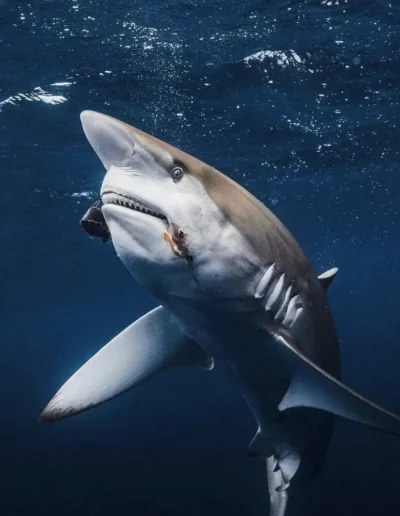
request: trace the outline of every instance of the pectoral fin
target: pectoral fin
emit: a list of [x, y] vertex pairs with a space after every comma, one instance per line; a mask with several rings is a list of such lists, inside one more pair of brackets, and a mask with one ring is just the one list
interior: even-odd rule
[[283, 411], [294, 407], [307, 407], [324, 410], [341, 417], [390, 433], [400, 435], [400, 417], [380, 407], [346, 386], [319, 367], [310, 360], [298, 349], [289, 332], [285, 329], [281, 329], [271, 334], [280, 348], [284, 359], [288, 365], [292, 375], [290, 387], [279, 406], [279, 410]]
[[123, 331], [113, 339], [87, 362], [66, 382], [52, 399], [43, 411], [40, 417], [41, 421], [55, 421], [84, 411], [108, 400], [143, 382], [149, 378], [166, 369], [175, 366], [194, 364], [210, 370], [213, 366], [213, 359], [182, 330], [174, 318], [162, 307], [158, 307], [142, 317]]

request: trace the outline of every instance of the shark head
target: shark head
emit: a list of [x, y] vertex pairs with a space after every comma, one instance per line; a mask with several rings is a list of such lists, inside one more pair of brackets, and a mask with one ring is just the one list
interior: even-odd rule
[[225, 215], [211, 198], [207, 188], [219, 174], [212, 167], [164, 142], [112, 117], [90, 111], [84, 111], [81, 115], [82, 125], [87, 138], [107, 171], [101, 189], [102, 209], [113, 243], [118, 255], [137, 280], [149, 287], [149, 282], [159, 285], [162, 278], [175, 272], [192, 274], [194, 269], [204, 263], [206, 255], [215, 247], [220, 245], [225, 226]]
[[257, 199], [234, 181], [202, 161], [140, 130], [109, 116], [85, 110], [81, 115], [84, 132], [107, 171], [101, 188], [102, 210], [117, 254], [137, 280], [154, 294], [167, 290], [181, 291], [193, 287], [219, 296], [242, 297], [249, 284], [249, 277], [256, 275], [267, 265], [279, 261], [295, 275], [301, 272], [307, 264], [304, 256], [291, 235], [275, 216]]

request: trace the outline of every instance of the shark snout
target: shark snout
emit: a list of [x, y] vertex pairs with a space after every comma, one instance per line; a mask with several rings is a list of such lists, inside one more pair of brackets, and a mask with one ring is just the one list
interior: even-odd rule
[[90, 111], [83, 111], [80, 116], [84, 132], [90, 144], [107, 170], [112, 166], [123, 167], [128, 165], [132, 157], [135, 153], [135, 144], [134, 139], [127, 126], [123, 123], [106, 115]]

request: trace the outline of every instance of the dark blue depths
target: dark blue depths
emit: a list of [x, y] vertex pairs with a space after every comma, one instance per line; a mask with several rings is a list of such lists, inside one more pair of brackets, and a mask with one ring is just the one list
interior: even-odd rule
[[[337, 265], [341, 270], [329, 294], [341, 342], [344, 381], [388, 408], [400, 413], [400, 319], [399, 312], [400, 280], [399, 154], [400, 10], [397, 3], [374, 0], [339, 0], [339, 6], [314, 1], [165, 1], [0, 0], [0, 174], [0, 269], [1, 337], [0, 514], [5, 516], [90, 515], [268, 515], [268, 499], [263, 461], [246, 458], [246, 448], [255, 431], [255, 424], [234, 384], [220, 368], [212, 373], [189, 370], [166, 374], [95, 410], [55, 425], [38, 424], [39, 412], [62, 383], [101, 346], [131, 322], [156, 304], [130, 277], [109, 245], [86, 238], [77, 221], [97, 195], [104, 172], [79, 127], [79, 111], [89, 108], [114, 115], [168, 141], [226, 172], [267, 203], [300, 241], [318, 272]], [[306, 497], [293, 502], [288, 515], [399, 514], [400, 440], [347, 422], [338, 421], [325, 467]]]

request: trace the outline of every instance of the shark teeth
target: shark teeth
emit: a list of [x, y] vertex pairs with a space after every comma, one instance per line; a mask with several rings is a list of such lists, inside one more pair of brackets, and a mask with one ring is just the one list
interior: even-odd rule
[[136, 211], [158, 218], [165, 221], [168, 219], [164, 215], [155, 211], [136, 199], [127, 195], [118, 193], [111, 191], [105, 191], [102, 195], [103, 204], [112, 204], [117, 205]]

